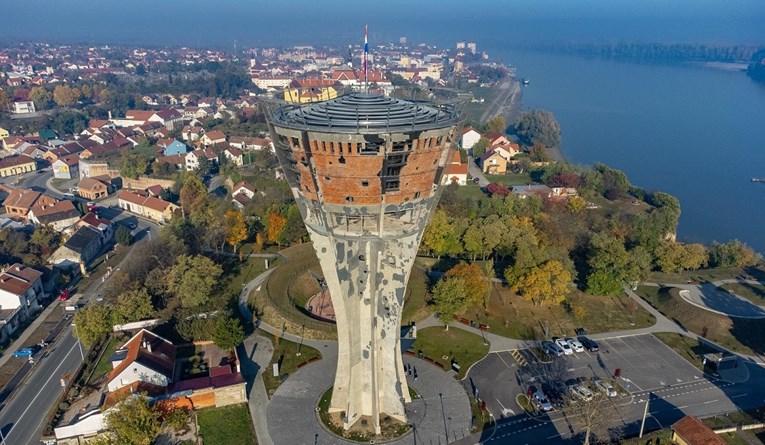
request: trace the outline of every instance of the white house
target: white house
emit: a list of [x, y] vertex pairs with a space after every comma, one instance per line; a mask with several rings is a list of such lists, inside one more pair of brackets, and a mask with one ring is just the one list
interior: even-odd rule
[[467, 127], [463, 129], [462, 134], [460, 138], [460, 147], [464, 149], [470, 149], [481, 139], [482, 135], [481, 133], [471, 127]]
[[217, 163], [217, 155], [213, 149], [209, 148], [204, 148], [206, 149], [201, 149], [192, 151], [186, 154], [185, 159], [185, 165], [187, 171], [191, 171], [196, 170], [199, 166], [199, 159], [203, 157], [209, 160], [210, 162]]
[[45, 296], [41, 278], [43, 272], [16, 263], [0, 273], [0, 342], [5, 342], [8, 337], [14, 333], [21, 323], [40, 308], [39, 303]]
[[13, 103], [13, 114], [24, 114], [35, 113], [36, 111], [35, 105], [33, 101], [17, 101]]
[[232, 189], [232, 204], [236, 207], [241, 210], [248, 204], [251, 202], [258, 190], [252, 185], [244, 181], [241, 181], [235, 185]]
[[174, 373], [176, 350], [171, 342], [143, 328], [110, 357], [113, 368], [107, 378], [107, 384], [109, 391], [114, 391], [136, 382], [149, 383], [165, 387], [174, 381]]

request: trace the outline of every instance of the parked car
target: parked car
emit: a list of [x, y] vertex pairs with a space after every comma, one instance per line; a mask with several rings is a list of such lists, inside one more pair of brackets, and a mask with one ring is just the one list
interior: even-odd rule
[[62, 290], [61, 290], [58, 296], [58, 299], [61, 301], [67, 301], [70, 297], [70, 290], [68, 289], [64, 289]]
[[571, 347], [564, 339], [558, 338], [554, 338], [554, 342], [562, 349], [565, 355], [569, 355], [573, 354], [573, 351]]
[[580, 352], [584, 352], [584, 348], [582, 344], [577, 340], [573, 338], [569, 337], [568, 337], [564, 339], [566, 341], [573, 351], [578, 353]]
[[96, 203], [91, 201], [89, 203], [88, 201], [86, 205], [88, 210], [88, 211], [93, 212], [95, 209], [96, 211]]
[[593, 382], [596, 388], [607, 396], [610, 397], [616, 397], [617, 393], [613, 386], [609, 382], [604, 382], [598, 379]]
[[542, 390], [537, 390], [532, 394], [531, 401], [534, 406], [540, 411], [547, 412], [553, 409], [553, 407], [549, 400]]
[[133, 230], [137, 228], [137, 224], [134, 222], [128, 222], [127, 225], [131, 230]]
[[543, 341], [541, 345], [542, 347], [542, 351], [546, 354], [550, 356], [560, 356], [564, 354], [564, 352], [558, 345], [551, 341]]
[[594, 341], [585, 336], [579, 336], [578, 339], [585, 349], [586, 349], [591, 352], [595, 352], [599, 351], [599, 347], [597, 343]]
[[17, 350], [13, 353], [13, 357], [32, 357], [37, 351], [37, 349], [33, 347], [26, 347]]
[[587, 388], [580, 384], [574, 384], [570, 386], [570, 391], [573, 395], [581, 400], [586, 401], [591, 401], [593, 398], [593, 393]]

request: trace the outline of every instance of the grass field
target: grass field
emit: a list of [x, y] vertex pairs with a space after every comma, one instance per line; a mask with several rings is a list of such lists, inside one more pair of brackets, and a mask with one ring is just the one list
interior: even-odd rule
[[572, 307], [581, 307], [585, 314], [576, 320], [563, 306], [535, 306], [499, 284], [495, 284], [488, 309], [476, 306], [469, 308], [461, 317], [489, 326], [489, 332], [499, 335], [517, 339], [542, 339], [546, 337], [574, 335], [575, 328], [584, 327], [590, 334], [619, 330], [643, 328], [655, 324], [655, 318], [627, 296], [611, 297], [592, 296], [578, 291], [573, 291], [568, 298]]
[[508, 186], [527, 185], [533, 182], [529, 174], [530, 173], [524, 173], [520, 174], [492, 175], [485, 175], [487, 180], [492, 183], [497, 183], [502, 184]]
[[234, 405], [216, 408], [208, 408], [197, 411], [197, 420], [201, 437], [206, 444], [249, 445], [256, 445], [257, 443], [251, 421], [247, 404]]
[[720, 286], [720, 288], [747, 299], [757, 305], [765, 305], [765, 286], [761, 284], [739, 283], [733, 283]]
[[413, 321], [418, 322], [427, 318], [432, 312], [428, 306], [428, 292], [429, 282], [427, 277], [423, 271], [417, 267], [413, 267], [411, 273], [408, 283], [402, 315], [401, 323], [405, 325]]
[[[282, 380], [298, 370], [301, 365], [312, 360], [321, 359], [321, 353], [314, 348], [289, 341], [282, 338], [277, 341], [275, 337], [271, 334], [262, 330], [258, 330], [257, 333], [270, 339], [274, 347], [274, 352], [271, 361], [263, 375], [264, 382], [266, 390], [270, 397], [274, 390], [281, 384]], [[280, 363], [279, 369], [280, 377], [274, 377], [272, 371], [274, 363]], [[299, 346], [301, 355], [297, 356]]]
[[489, 345], [485, 345], [482, 337], [457, 328], [446, 330], [442, 327], [429, 327], [417, 331], [417, 338], [412, 347], [416, 353], [421, 349], [424, 355], [443, 365], [444, 369], [451, 369], [451, 359], [456, 360], [460, 367], [458, 378], [462, 378], [472, 364], [484, 357], [488, 353]]
[[99, 381], [99, 380], [107, 375], [113, 368], [110, 358], [113, 353], [126, 341], [124, 337], [120, 335], [111, 336], [105, 347], [106, 349], [103, 353], [100, 360], [96, 365], [95, 369], [87, 384], [92, 384]]
[[685, 302], [679, 295], [677, 288], [661, 288], [653, 286], [639, 286], [636, 292], [666, 316], [673, 320], [686, 329], [722, 346], [733, 351], [748, 354], [756, 353], [761, 354], [765, 352], [765, 320], [742, 319], [730, 317], [710, 312]]

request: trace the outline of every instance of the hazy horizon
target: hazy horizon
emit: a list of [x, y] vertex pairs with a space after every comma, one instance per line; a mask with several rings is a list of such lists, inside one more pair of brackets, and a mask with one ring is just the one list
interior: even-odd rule
[[231, 47], [235, 39], [240, 46], [355, 43], [361, 41], [365, 22], [369, 24], [371, 44], [387, 43], [407, 35], [410, 44], [424, 42], [444, 46], [462, 39], [479, 42], [503, 40], [518, 44], [563, 41], [640, 41], [690, 43], [734, 43], [765, 44], [765, 2], [757, 0], [678, 0], [667, 4], [661, 0], [628, 1], [624, 0], [541, 0], [533, 2], [491, 0], [468, 6], [455, 0], [425, 1], [410, 5], [404, 0], [362, 3], [347, 0], [325, 1], [318, 8], [314, 2], [302, 0], [287, 3], [234, 0], [215, 2], [197, 0], [153, 2], [146, 0], [102, 1], [96, 5], [88, 0], [39, 0], [32, 15], [28, 5], [18, 1], [2, 7], [7, 19], [0, 31], [0, 42], [45, 41], [58, 43], [107, 44], [119, 43], [165, 46]]

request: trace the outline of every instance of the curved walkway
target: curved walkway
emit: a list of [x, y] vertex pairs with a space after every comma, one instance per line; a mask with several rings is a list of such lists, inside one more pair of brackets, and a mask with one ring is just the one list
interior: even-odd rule
[[679, 293], [682, 298], [688, 303], [703, 309], [716, 313], [732, 317], [741, 318], [758, 319], [765, 318], [765, 309], [756, 305], [744, 298], [724, 290], [719, 289], [717, 283], [706, 283], [699, 285], [676, 284], [671, 286], [681, 289]]

